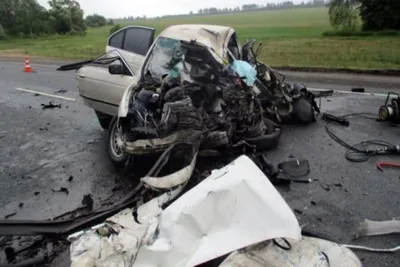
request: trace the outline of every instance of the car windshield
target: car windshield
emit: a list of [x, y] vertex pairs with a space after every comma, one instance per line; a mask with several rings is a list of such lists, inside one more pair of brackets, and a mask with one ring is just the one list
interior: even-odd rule
[[162, 79], [162, 77], [168, 74], [172, 68], [182, 60], [183, 52], [182, 54], [181, 44], [179, 40], [163, 37], [159, 37], [155, 44], [152, 52], [147, 66], [147, 71], [144, 73], [148, 73], [155, 79]]

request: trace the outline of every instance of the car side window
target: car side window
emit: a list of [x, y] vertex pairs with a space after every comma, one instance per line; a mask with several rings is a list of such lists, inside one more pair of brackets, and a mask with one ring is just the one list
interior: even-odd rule
[[153, 41], [154, 32], [151, 30], [144, 28], [133, 28], [131, 29], [127, 29], [123, 47], [124, 50], [128, 51], [145, 56], [150, 46]]
[[125, 31], [121, 31], [114, 35], [109, 39], [109, 46], [117, 48], [122, 49], [123, 45], [123, 41], [125, 33]]

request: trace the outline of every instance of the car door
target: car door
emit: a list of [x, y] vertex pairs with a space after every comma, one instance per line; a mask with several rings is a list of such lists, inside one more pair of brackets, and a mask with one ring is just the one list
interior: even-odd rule
[[[78, 88], [80, 96], [84, 99], [85, 104], [97, 111], [113, 116], [117, 116], [119, 104], [125, 91], [130, 87], [135, 85], [139, 79], [139, 75], [135, 75], [118, 51], [110, 51], [110, 52], [102, 56], [91, 63], [84, 66], [78, 69], [76, 75], [78, 83]], [[117, 64], [121, 65], [123, 70], [121, 73], [111, 74], [109, 68], [112, 64]]]
[[154, 36], [155, 32], [154, 28], [145, 27], [141, 26], [128, 26], [116, 32], [110, 36], [107, 43], [106, 52], [110, 51], [115, 50], [119, 51], [130, 67], [135, 74], [139, 72], [146, 55], [154, 40]]

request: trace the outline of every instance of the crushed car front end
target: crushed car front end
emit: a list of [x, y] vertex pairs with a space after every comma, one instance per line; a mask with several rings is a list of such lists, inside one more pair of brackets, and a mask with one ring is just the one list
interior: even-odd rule
[[123, 149], [130, 155], [158, 154], [170, 146], [180, 143], [198, 143], [199, 148], [210, 149], [228, 148], [240, 143], [251, 143], [255, 141], [266, 144], [263, 140], [263, 135], [269, 138], [272, 133], [274, 138], [270, 143], [270, 147], [276, 145], [280, 135], [280, 128], [274, 124], [267, 122], [263, 115], [263, 109], [259, 100], [252, 88], [245, 83], [222, 59], [206, 46], [195, 41], [189, 42], [160, 37], [157, 41], [144, 68], [142, 80], [136, 87], [132, 89], [128, 104], [129, 108], [126, 117], [120, 118], [120, 125], [122, 129], [124, 142]]

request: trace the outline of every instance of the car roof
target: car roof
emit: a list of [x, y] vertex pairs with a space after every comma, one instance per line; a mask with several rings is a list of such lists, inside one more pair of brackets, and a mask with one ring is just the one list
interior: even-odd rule
[[184, 41], [190, 41], [195, 40], [200, 43], [214, 49], [219, 55], [225, 58], [227, 51], [225, 51], [228, 44], [229, 40], [235, 31], [232, 27], [214, 25], [198, 24], [185, 24], [181, 25], [177, 25], [171, 26], [165, 29], [159, 36]]

